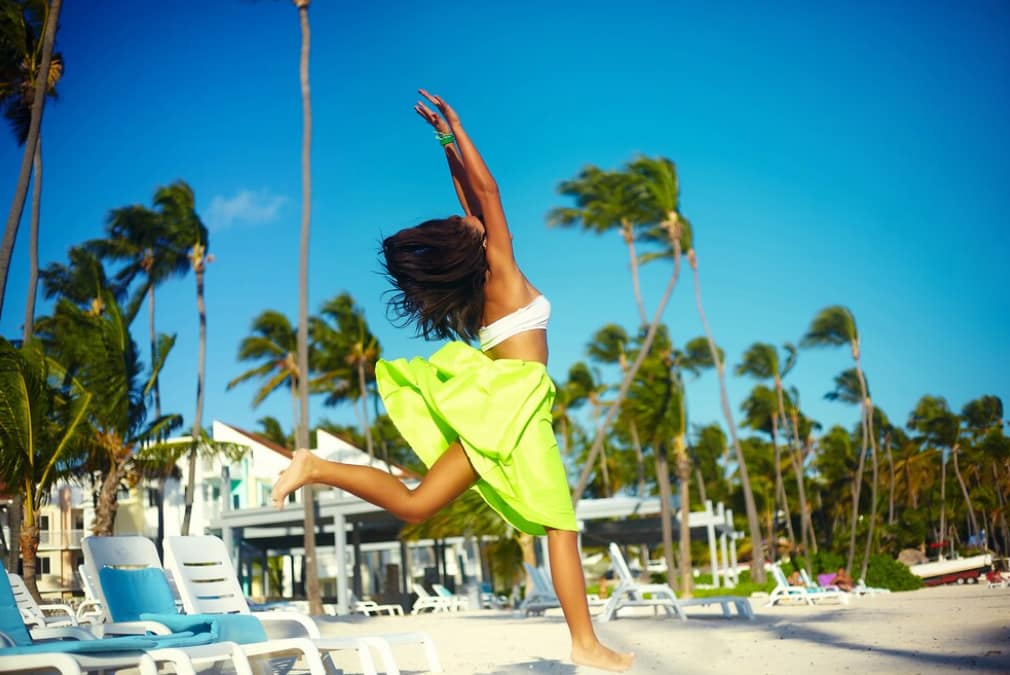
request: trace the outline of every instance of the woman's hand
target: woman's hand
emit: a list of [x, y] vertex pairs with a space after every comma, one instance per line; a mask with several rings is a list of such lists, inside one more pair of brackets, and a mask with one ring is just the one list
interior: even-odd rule
[[418, 102], [414, 107], [415, 112], [434, 128], [435, 131], [440, 134], [445, 134], [449, 133], [449, 128], [447, 122], [438, 114], [433, 111], [422, 102]]
[[[431, 94], [423, 89], [418, 89], [420, 94], [438, 109], [450, 127], [456, 126], [459, 122], [459, 118], [456, 112], [441, 97]], [[423, 102], [418, 104], [423, 106]]]

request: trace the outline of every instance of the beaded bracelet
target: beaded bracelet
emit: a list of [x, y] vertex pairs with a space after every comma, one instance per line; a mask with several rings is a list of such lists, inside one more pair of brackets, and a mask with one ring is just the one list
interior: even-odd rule
[[455, 137], [453, 133], [449, 132], [443, 133], [436, 130], [435, 135], [442, 146], [445, 146], [455, 142]]

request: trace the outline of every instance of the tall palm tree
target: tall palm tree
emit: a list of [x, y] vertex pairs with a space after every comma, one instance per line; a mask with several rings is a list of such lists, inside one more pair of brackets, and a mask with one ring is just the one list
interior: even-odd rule
[[[775, 392], [761, 384], [754, 386], [749, 396], [741, 403], [741, 410], [744, 415], [743, 425], [768, 434], [770, 439], [774, 457], [773, 463], [775, 487], [775, 503], [773, 519], [773, 529], [776, 522], [779, 508], [785, 513], [785, 521], [791, 550], [795, 548], [795, 537], [792, 527], [790, 509], [784, 488], [781, 467], [781, 454], [778, 442], [779, 428], [779, 417]], [[774, 561], [777, 549], [774, 530], [770, 550]]]
[[40, 539], [39, 518], [40, 510], [52, 487], [61, 478], [72, 475], [83, 463], [86, 453], [81, 433], [92, 396], [57, 363], [46, 357], [39, 343], [33, 340], [16, 349], [0, 337], [0, 409], [4, 421], [0, 426], [0, 483], [18, 491], [25, 505], [18, 542], [23, 566], [22, 573], [27, 586], [34, 597], [39, 598], [36, 583], [36, 556]]
[[196, 465], [202, 428], [202, 417], [205, 391], [206, 341], [205, 273], [207, 264], [213, 261], [213, 256], [208, 254], [209, 240], [207, 228], [196, 212], [194, 191], [185, 181], [176, 181], [169, 185], [161, 187], [155, 192], [153, 203], [160, 222], [160, 227], [167, 241], [166, 246], [173, 252], [165, 255], [175, 262], [184, 254], [194, 274], [196, 285], [196, 303], [198, 319], [198, 354], [196, 400], [191, 437], [192, 448], [188, 456], [188, 471], [183, 520], [180, 531], [183, 535], [188, 535], [194, 502]]
[[348, 293], [342, 293], [324, 303], [320, 310], [320, 316], [310, 318], [310, 333], [312, 346], [317, 352], [316, 372], [311, 383], [311, 390], [327, 393], [325, 404], [334, 405], [345, 399], [358, 401], [358, 413], [370, 460], [375, 458], [374, 445], [368, 411], [368, 401], [375, 378], [375, 365], [381, 354], [381, 346], [367, 324], [363, 309], [355, 305], [353, 298]]
[[630, 171], [642, 178], [650, 198], [648, 203], [652, 221], [660, 224], [659, 229], [646, 234], [644, 238], [656, 241], [676, 242], [676, 246], [666, 245], [655, 257], [675, 256], [678, 266], [681, 252], [686, 256], [693, 273], [696, 306], [705, 334], [719, 384], [721, 407], [729, 431], [739, 468], [754, 554], [751, 566], [752, 579], [760, 583], [764, 582], [763, 550], [757, 513], [750, 486], [750, 480], [744, 456], [738, 438], [725, 380], [724, 363], [721, 358], [703, 307], [697, 256], [694, 244], [692, 224], [679, 212], [679, 187], [675, 165], [667, 158], [656, 158], [640, 157], [631, 164]]
[[[301, 170], [302, 174], [302, 185], [298, 341], [298, 363], [300, 372], [307, 373], [309, 369], [308, 305], [309, 301], [308, 279], [311, 206], [311, 154], [312, 120], [309, 69], [310, 47], [310, 26], [308, 13], [310, 0], [291, 0], [298, 11], [301, 34], [301, 44], [299, 68], [303, 117]], [[306, 583], [306, 589], [312, 614], [319, 615], [323, 613], [321, 600], [315, 549], [315, 523], [314, 492], [311, 484], [303, 487]], [[296, 429], [296, 437], [299, 448], [307, 448], [309, 440], [309, 381], [303, 377], [299, 383], [300, 422]]]
[[[737, 375], [749, 375], [759, 380], [773, 380], [777, 404], [777, 412], [783, 429], [788, 429], [790, 418], [787, 414], [784, 390], [782, 379], [793, 367], [796, 361], [796, 347], [790, 343], [785, 344], [786, 357], [784, 362], [780, 359], [777, 349], [771, 344], [758, 342], [751, 345], [744, 354], [741, 363], [737, 365], [735, 371]], [[788, 454], [796, 479], [800, 513], [801, 545], [805, 555], [810, 551], [810, 542], [814, 536], [807, 537], [812, 528], [808, 526], [809, 518], [802, 466], [802, 452], [800, 441], [797, 416], [792, 416], [793, 426], [791, 435], [793, 449]], [[807, 556], [808, 573], [810, 562]]]
[[951, 412], [945, 398], [926, 395], [919, 400], [909, 419], [908, 426], [913, 429], [922, 433], [926, 442], [941, 447], [941, 541], [946, 535], [945, 513], [946, 509], [945, 491], [946, 475], [946, 453], [952, 457], [956, 477], [964, 498], [973, 534], [977, 535], [979, 530], [976, 515], [958, 463], [957, 455], [960, 449], [961, 420], [955, 413]]
[[[15, 193], [0, 246], [0, 316], [2, 312], [11, 257], [25, 202], [33, 163], [40, 150], [39, 139], [45, 99], [51, 88], [53, 49], [62, 0], [52, 0], [49, 5], [38, 2], [23, 5], [7, 1], [2, 6], [2, 25], [0, 29], [0, 61], [4, 70], [3, 81], [23, 80], [33, 72], [35, 76], [31, 99], [27, 129], [23, 140], [24, 150]], [[27, 50], [24, 15], [21, 11], [22, 7], [33, 8], [36, 15], [40, 8], [45, 9], [41, 24], [45, 26], [41, 43], [41, 51], [35, 60], [35, 50]], [[31, 55], [38, 68], [26, 68], [21, 76], [16, 75], [11, 68], [17, 69], [18, 51], [21, 57]], [[24, 104], [17, 104], [17, 108], [24, 108]]]
[[[38, 78], [43, 46], [42, 37], [49, 8], [43, 0], [28, 0], [20, 3], [6, 2], [0, 5], [0, 70], [0, 107], [8, 121], [19, 146], [26, 144], [30, 128], [35, 85]], [[29, 248], [29, 279], [23, 332], [24, 340], [29, 340], [33, 331], [35, 303], [37, 293], [39, 224], [42, 181], [42, 140], [40, 127], [32, 159], [33, 188]], [[63, 73], [63, 58], [56, 52], [51, 57], [46, 85], [46, 96], [56, 98], [55, 87]]]
[[[823, 309], [815, 316], [799, 345], [804, 348], [849, 346], [854, 365], [855, 376], [858, 381], [860, 394], [861, 426], [863, 430], [863, 444], [861, 457], [857, 473], [856, 487], [861, 486], [863, 462], [862, 457], [867, 451], [866, 439], [869, 439], [872, 446], [873, 462], [876, 467], [877, 454], [872, 415], [873, 405], [869, 394], [861, 364], [861, 342], [854, 315], [846, 306], [834, 305]], [[858, 493], [854, 505], [854, 513], [853, 528], [847, 565], [850, 571], [854, 556], [855, 518], [858, 514]], [[868, 559], [864, 558], [864, 568], [868, 563]]]
[[[837, 375], [834, 380], [835, 388], [824, 395], [826, 399], [860, 406], [860, 421], [861, 441], [853, 487], [853, 505], [847, 567], [851, 569], [855, 554], [855, 541], [858, 522], [861, 491], [867, 451], [869, 428], [867, 410], [865, 403], [869, 396], [865, 378], [860, 378], [855, 368], [850, 368]], [[876, 482], [872, 485], [873, 494], [871, 505], [874, 515], [876, 510]], [[874, 517], [870, 517], [869, 531], [872, 535]], [[876, 475], [876, 457], [874, 452], [874, 475]], [[868, 393], [863, 397], [863, 391]], [[864, 571], [860, 576], [866, 576]]]
[[[624, 227], [621, 220], [622, 214], [632, 229], [644, 222], [646, 190], [641, 177], [631, 172], [625, 172], [620, 184], [622, 204], [625, 194], [635, 198], [629, 202], [628, 212], [621, 214], [612, 203], [614, 199], [610, 190], [600, 191], [598, 182], [577, 180], [562, 184], [565, 193], [576, 198], [576, 207], [566, 212], [556, 209], [549, 215], [549, 221], [559, 224], [573, 224], [581, 221], [585, 230], [598, 231]], [[678, 222], [664, 222], [664, 232], [669, 232], [668, 243], [678, 253], [672, 256], [673, 268], [669, 280], [652, 319], [649, 323], [635, 359], [624, 375], [620, 387], [603, 420], [597, 428], [591, 448], [572, 492], [573, 501], [578, 501], [585, 490], [597, 458], [602, 450], [607, 431], [616, 417], [637, 373], [648, 355], [664, 312], [678, 280], [680, 269], [680, 243], [683, 232]], [[637, 266], [633, 264], [633, 275], [637, 274]], [[607, 179], [616, 183], [617, 179]]]

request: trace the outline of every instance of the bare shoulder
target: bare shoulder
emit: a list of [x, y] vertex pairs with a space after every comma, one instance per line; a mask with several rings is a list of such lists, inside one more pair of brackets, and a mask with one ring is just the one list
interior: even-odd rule
[[526, 277], [511, 256], [494, 256], [489, 249], [488, 256], [489, 271], [485, 287], [484, 323], [486, 325], [532, 302], [540, 293]]

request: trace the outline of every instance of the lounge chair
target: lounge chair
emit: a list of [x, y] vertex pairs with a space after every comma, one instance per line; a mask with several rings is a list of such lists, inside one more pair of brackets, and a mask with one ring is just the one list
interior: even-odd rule
[[432, 587], [438, 596], [444, 598], [449, 601], [452, 611], [465, 611], [469, 609], [469, 598], [465, 596], [454, 593], [441, 584], [433, 583]]
[[14, 598], [26, 625], [53, 628], [58, 627], [77, 626], [79, 622], [73, 609], [65, 603], [55, 603], [39, 604], [28, 590], [22, 578], [18, 574], [9, 573], [8, 577]]
[[[300, 655], [313, 675], [325, 675], [326, 671], [320, 652], [311, 641], [300, 638], [270, 640], [256, 618], [207, 616], [203, 613], [188, 617], [178, 613], [174, 597], [152, 541], [142, 536], [117, 536], [113, 537], [85, 537], [82, 543], [87, 574], [99, 581], [95, 589], [107, 613], [107, 622], [103, 627], [106, 633], [129, 634], [148, 632], [160, 634], [209, 626], [211, 631], [228, 637], [238, 643], [236, 662], [253, 658], [273, 658]], [[351, 646], [363, 651], [362, 668], [366, 675], [375, 675], [376, 669], [365, 644], [355, 644]]]
[[412, 607], [411, 612], [414, 615], [422, 613], [426, 610], [431, 610], [433, 613], [438, 612], [449, 612], [453, 610], [453, 604], [451, 600], [440, 596], [431, 594], [420, 584], [415, 583], [411, 585], [414, 593], [418, 596]]
[[353, 594], [351, 594], [351, 612], [360, 613], [368, 616], [385, 614], [402, 616], [404, 613], [402, 606], [394, 603], [386, 604], [380, 604], [371, 600], [362, 601]]
[[559, 608], [561, 604], [551, 584], [545, 581], [539, 569], [524, 561], [524, 565], [532, 583], [532, 590], [528, 592], [519, 606], [518, 610], [523, 616], [540, 615], [550, 609]]
[[619, 611], [623, 608], [649, 606], [664, 609], [669, 617], [675, 616], [686, 622], [687, 618], [684, 607], [720, 605], [724, 617], [732, 617], [734, 608], [737, 616], [751, 620], [755, 619], [749, 599], [741, 596], [717, 596], [680, 599], [668, 584], [639, 583], [630, 570], [617, 544], [612, 542], [609, 546], [611, 560], [619, 582], [598, 618], [602, 622], [616, 619]]
[[79, 623], [83, 620], [89, 620], [93, 624], [102, 622], [105, 618], [105, 613], [100, 601], [98, 599], [94, 589], [95, 585], [91, 580], [87, 574], [83, 562], [77, 567], [77, 572], [85, 598], [77, 607], [75, 613]]
[[292, 612], [251, 612], [239, 585], [226, 549], [221, 539], [213, 536], [171, 536], [164, 541], [165, 565], [172, 573], [176, 581], [186, 612], [208, 614], [235, 613], [255, 616], [262, 621], [285, 621], [297, 623], [304, 631], [310, 644], [325, 652], [342, 649], [356, 648], [365, 668], [367, 651], [363, 652], [355, 645], [364, 644], [379, 651], [386, 673], [399, 673], [390, 645], [418, 644], [423, 648], [430, 672], [443, 672], [431, 635], [425, 632], [393, 633], [353, 638], [322, 637], [317, 625], [309, 616]]
[[891, 592], [890, 589], [879, 587], [867, 587], [864, 580], [861, 576], [852, 590], [852, 594], [863, 595], [871, 595], [886, 594]]
[[849, 594], [841, 590], [813, 589], [806, 586], [796, 586], [790, 585], [782, 569], [777, 565], [772, 565], [771, 570], [776, 583], [776, 586], [769, 595], [766, 606], [771, 606], [791, 600], [797, 600], [809, 605], [826, 601], [834, 601], [843, 604], [849, 604]]
[[[213, 651], [230, 652], [234, 644], [206, 645], [206, 637], [189, 634], [166, 636], [133, 636], [98, 639], [95, 635], [80, 627], [38, 628], [30, 630], [21, 617], [4, 567], [0, 563], [0, 673], [55, 671], [65, 675], [78, 675], [83, 672], [107, 672], [134, 668], [142, 675], [156, 675], [158, 662], [171, 662], [179, 675], [190, 675], [194, 673], [193, 658]], [[251, 675], [249, 668], [236, 664], [236, 675]], [[40, 642], [40, 640], [60, 640], [57, 642]]]

